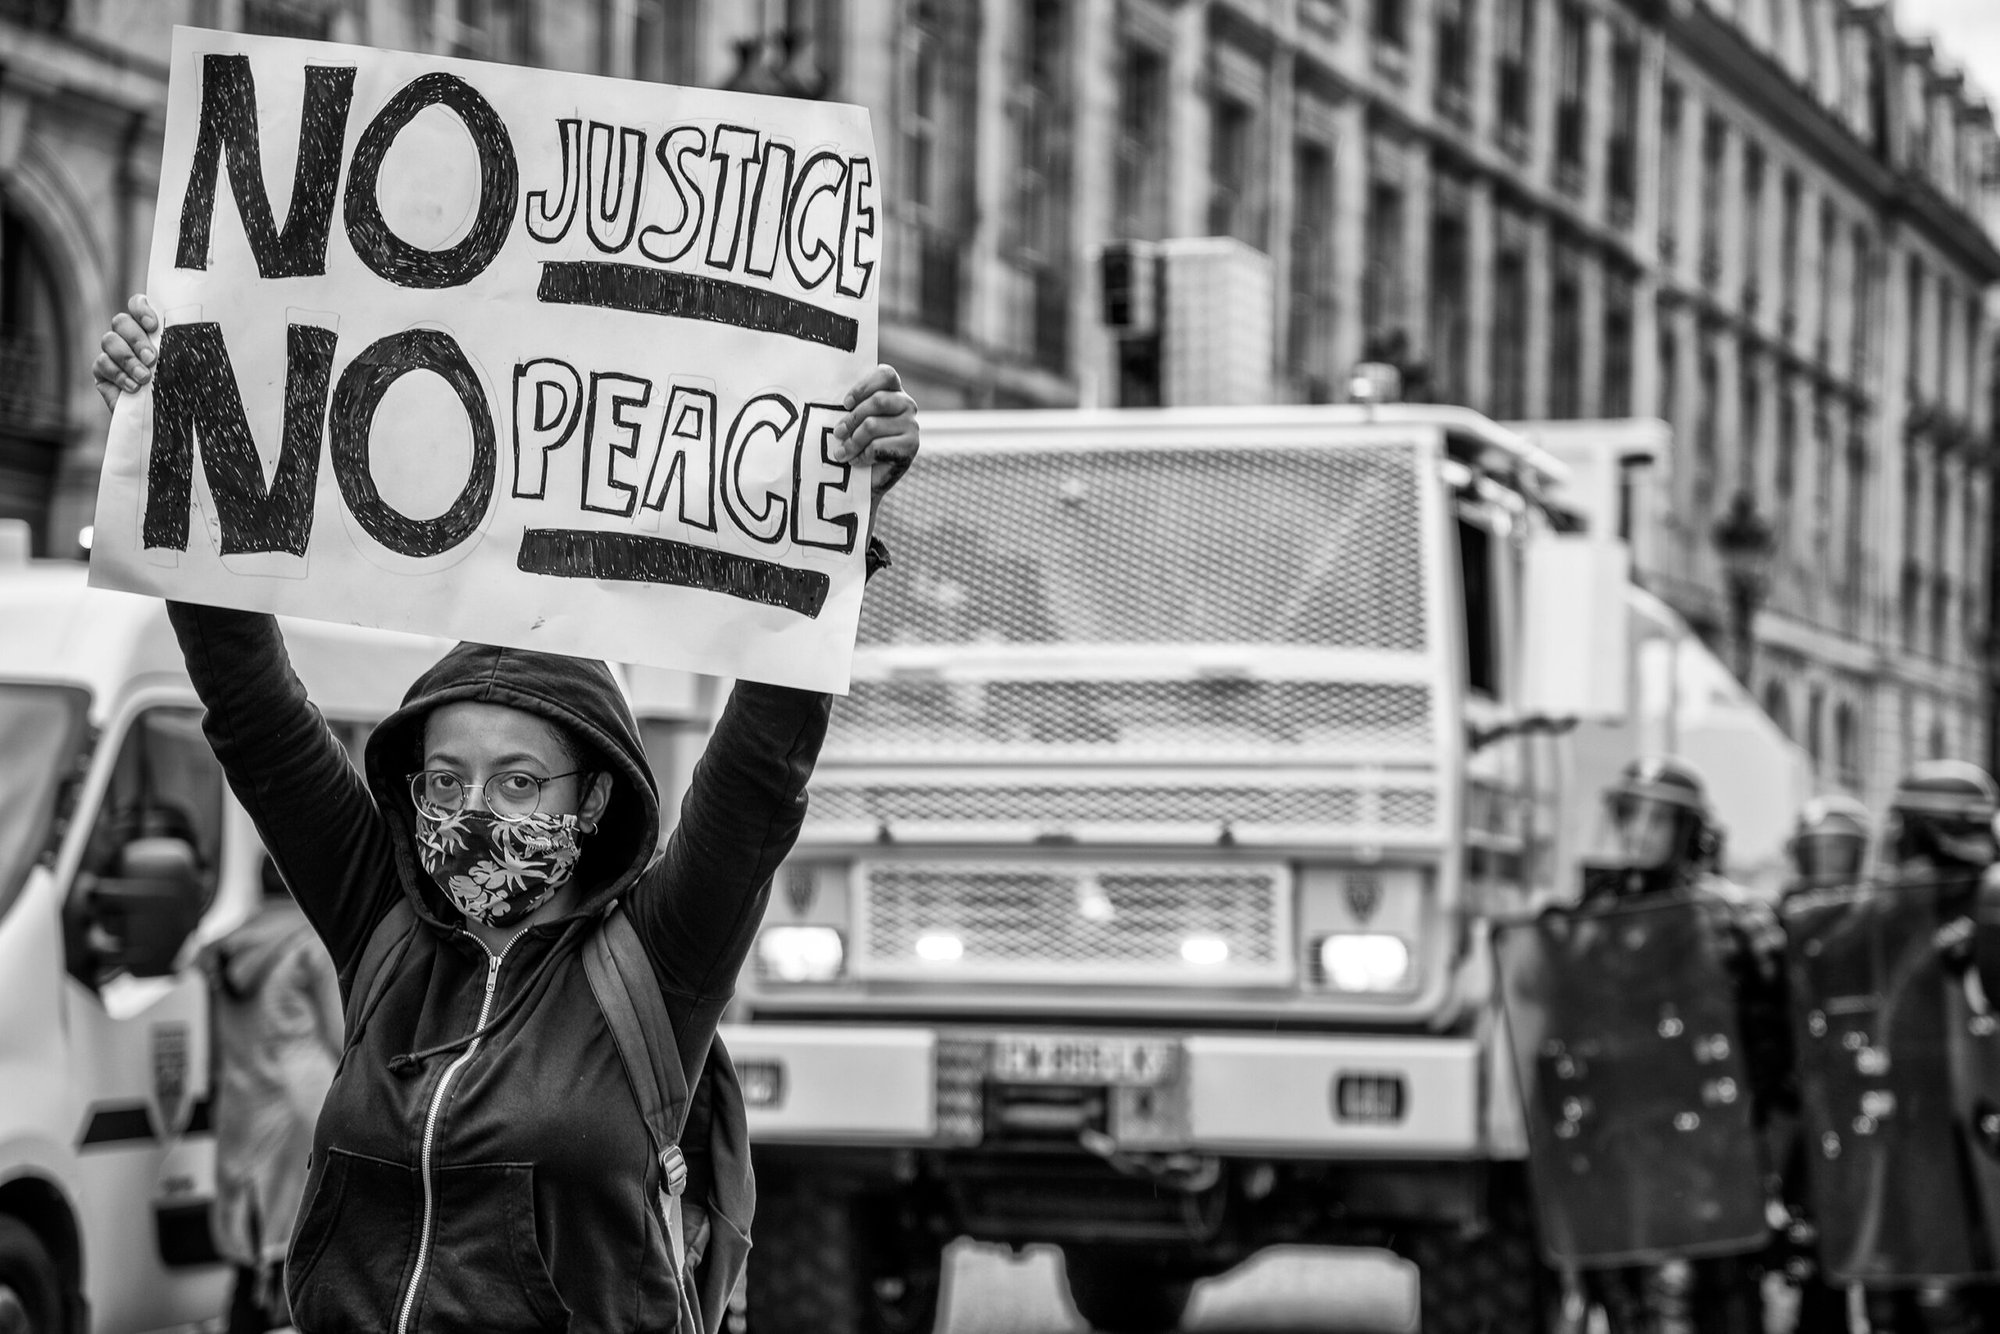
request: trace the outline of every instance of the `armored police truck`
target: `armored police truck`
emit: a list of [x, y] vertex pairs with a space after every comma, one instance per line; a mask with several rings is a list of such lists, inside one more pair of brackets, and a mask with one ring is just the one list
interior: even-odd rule
[[1563, 466], [1523, 437], [1462, 409], [1386, 406], [941, 414], [926, 421], [925, 455], [882, 522], [896, 564], [869, 591], [851, 695], [838, 703], [799, 847], [781, 872], [728, 1038], [750, 1101], [760, 1192], [747, 1310], [757, 1331], [928, 1329], [937, 1309], [941, 1249], [953, 1236], [1060, 1245], [1078, 1310], [1100, 1330], [1173, 1329], [1195, 1281], [1279, 1241], [1389, 1246], [1421, 1267], [1425, 1328], [1529, 1329], [1543, 1320], [1551, 1291], [1529, 1220], [1518, 1097], [1493, 1025], [1488, 922], [1556, 894], [1569, 725], [1623, 710], [1626, 553], [1557, 502]]

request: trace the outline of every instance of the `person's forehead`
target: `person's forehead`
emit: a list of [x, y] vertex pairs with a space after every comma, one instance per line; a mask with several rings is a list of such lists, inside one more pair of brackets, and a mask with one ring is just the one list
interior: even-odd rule
[[424, 741], [427, 754], [447, 752], [466, 759], [528, 756], [553, 762], [564, 755], [563, 739], [553, 723], [528, 711], [493, 703], [465, 701], [443, 705], [431, 712], [425, 720]]

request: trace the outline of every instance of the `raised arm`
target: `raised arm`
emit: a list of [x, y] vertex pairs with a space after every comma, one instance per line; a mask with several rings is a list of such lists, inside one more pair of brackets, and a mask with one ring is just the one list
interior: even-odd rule
[[[363, 782], [293, 672], [280, 632], [271, 616], [170, 602], [167, 607], [190, 675], [207, 710], [204, 729], [233, 789], [259, 829], [269, 853], [344, 974], [396, 889], [387, 831]], [[93, 365], [94, 382], [107, 407], [150, 381], [161, 321], [143, 293], [114, 317]]]
[[275, 620], [268, 615], [171, 602], [167, 606], [191, 678], [206, 709], [204, 731], [234, 791], [255, 824], [275, 864], [344, 976], [397, 890], [389, 833], [362, 778], [294, 673]]
[[[628, 910], [659, 971], [685, 1066], [693, 1076], [761, 922], [774, 873], [793, 846], [805, 817], [807, 784], [826, 734], [832, 699], [826, 695], [749, 682], [738, 682], [697, 768], [666, 851], [628, 900]], [[915, 406], [894, 369], [883, 364], [862, 378], [846, 396], [849, 415], [835, 429], [843, 461], [870, 468], [871, 513], [908, 469], [920, 448]], [[867, 574], [889, 563], [880, 542], [870, 539]]]

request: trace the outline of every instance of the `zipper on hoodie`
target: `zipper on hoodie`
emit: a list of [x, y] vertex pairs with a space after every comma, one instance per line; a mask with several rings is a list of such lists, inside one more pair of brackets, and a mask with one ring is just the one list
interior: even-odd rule
[[[436, 1132], [444, 1100], [457, 1074], [473, 1057], [484, 1038], [474, 1038], [442, 1075], [432, 1097], [426, 1117], [420, 1152], [420, 1174], [423, 1190], [423, 1212], [416, 1262], [400, 1306], [395, 1334], [408, 1334], [417, 1294], [426, 1273], [434, 1223], [435, 1199], [431, 1162]], [[485, 1027], [496, 991], [498, 973], [505, 956], [521, 932], [510, 938], [498, 954], [493, 954], [478, 937], [466, 932], [488, 953], [489, 962], [482, 1000], [473, 1031]]]

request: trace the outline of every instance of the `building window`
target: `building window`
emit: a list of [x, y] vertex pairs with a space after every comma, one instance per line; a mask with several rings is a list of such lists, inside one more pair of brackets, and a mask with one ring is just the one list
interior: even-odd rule
[[1812, 462], [1814, 473], [1813, 522], [1813, 561], [1820, 570], [1830, 572], [1830, 546], [1833, 527], [1837, 458], [1827, 406], [1823, 398], [1816, 406], [1813, 417]]
[[1702, 169], [1701, 192], [1702, 223], [1700, 267], [1702, 282], [1712, 286], [1720, 276], [1720, 247], [1723, 195], [1723, 170], [1727, 141], [1727, 126], [1719, 117], [1709, 116], [1705, 122], [1702, 145]]
[[39, 236], [0, 194], [0, 480], [0, 516], [27, 520], [39, 551], [49, 550], [44, 527], [66, 435], [66, 403], [70, 385], [69, 340], [52, 266]]
[[1404, 195], [1399, 184], [1378, 179], [1370, 185], [1366, 241], [1366, 271], [1363, 287], [1363, 320], [1366, 343], [1376, 347], [1402, 333], [1405, 317], [1403, 291], [1404, 239]]
[[1844, 588], [1850, 623], [1859, 612], [1864, 591], [1865, 556], [1866, 482], [1868, 459], [1864, 419], [1857, 415], [1851, 425], [1846, 457], [1848, 475], [1846, 481], [1846, 549], [1844, 555]]
[[1696, 453], [1694, 488], [1695, 514], [1704, 517], [1714, 512], [1720, 470], [1718, 433], [1719, 363], [1712, 344], [1704, 337], [1699, 355], [1698, 370]]
[[1069, 280], [1067, 269], [1070, 192], [1069, 176], [1070, 136], [1066, 67], [1069, 42], [1064, 20], [1067, 7], [1059, 0], [1020, 0], [1016, 75], [1012, 81], [1012, 122], [1014, 145], [1014, 179], [1010, 212], [1011, 262], [1027, 279], [1029, 350], [1036, 365], [1061, 372], [1068, 368]]
[[1503, 144], [1518, 153], [1526, 150], [1529, 119], [1530, 75], [1533, 47], [1533, 0], [1498, 0], [1499, 11], [1496, 38], [1498, 120]]
[[1461, 208], [1445, 200], [1442, 187], [1432, 218], [1430, 293], [1431, 384], [1435, 401], [1450, 403], [1465, 402], [1469, 330], [1467, 314], [1467, 289], [1469, 273], [1469, 242], [1466, 217]]
[[[261, 35], [325, 41], [330, 34], [331, 15], [326, 5], [318, 0], [242, 0], [241, 31], [249, 35]], [[0, 17], [9, 16], [0, 8]]]
[[1406, 0], [1373, 0], [1372, 31], [1376, 41], [1399, 48], [1404, 47], [1406, 40]]
[[420, 47], [445, 55], [514, 63], [533, 63], [534, 57], [532, 14], [525, 0], [417, 0], [413, 16]]
[[1796, 293], [1802, 199], [1800, 179], [1788, 170], [1783, 174], [1781, 189], [1781, 227], [1778, 275], [1779, 289], [1779, 308], [1782, 336], [1789, 339], [1796, 327]]
[[1211, 101], [1210, 191], [1208, 225], [1209, 235], [1234, 237], [1260, 249], [1264, 249], [1255, 165], [1258, 159], [1257, 118], [1251, 105], [1219, 93]]
[[1819, 224], [1819, 246], [1816, 258], [1816, 291], [1818, 328], [1815, 343], [1815, 359], [1824, 365], [1831, 356], [1832, 313], [1835, 290], [1834, 273], [1834, 254], [1838, 236], [1838, 222], [1836, 210], [1830, 200], [1822, 200]]
[[1463, 121], [1469, 113], [1468, 90], [1470, 73], [1472, 36], [1470, 0], [1436, 0], [1436, 100], [1439, 110], [1454, 119]]
[[1611, 220], [1614, 226], [1629, 226], [1635, 213], [1637, 185], [1637, 131], [1640, 76], [1640, 55], [1637, 42], [1622, 37], [1614, 46], [1612, 54], [1611, 123], [1607, 146], [1607, 190]]
[[1940, 273], [1934, 305], [1936, 316], [1936, 340], [1928, 358], [1934, 369], [1933, 402], [1940, 405], [1956, 405], [1953, 395], [1954, 369], [1957, 362], [1952, 345], [1952, 334], [1956, 326], [1954, 316], [1954, 296], [1946, 274]]
[[1607, 417], [1617, 418], [1630, 415], [1632, 398], [1634, 321], [1632, 285], [1629, 278], [1614, 274], [1607, 278], [1605, 293], [1604, 340], [1600, 413]]
[[1878, 275], [1869, 235], [1864, 225], [1857, 224], [1853, 232], [1853, 241], [1850, 253], [1854, 271], [1851, 285], [1852, 300], [1848, 375], [1851, 381], [1860, 382], [1867, 380], [1870, 363], [1870, 334], [1877, 304]]
[[973, 184], [971, 144], [977, 81], [970, 71], [976, 16], [970, 0], [927, 0], [914, 6], [898, 37], [898, 67], [894, 110], [899, 151], [898, 170], [890, 176], [895, 189], [894, 218], [910, 242], [903, 257], [892, 257], [890, 289], [901, 312], [923, 326], [951, 335], [959, 332], [963, 286], [962, 253], [969, 222]]
[[1761, 294], [1763, 222], [1762, 209], [1764, 158], [1761, 149], [1753, 144], [1745, 146], [1742, 170], [1743, 241], [1744, 245], [1742, 303], [1744, 310], [1753, 317], [1759, 310]]
[[1300, 140], [1294, 152], [1294, 207], [1291, 243], [1291, 292], [1289, 312], [1288, 360], [1292, 373], [1303, 380], [1308, 399], [1323, 402], [1331, 397], [1335, 368], [1332, 364], [1336, 294], [1333, 239], [1334, 197], [1333, 153], [1327, 145]]
[[1761, 384], [1753, 358], [1746, 349], [1739, 348], [1739, 411], [1738, 434], [1740, 445], [1737, 486], [1754, 496], [1758, 494], [1758, 477], [1761, 424]]
[[1668, 82], [1663, 85], [1661, 123], [1659, 223], [1659, 250], [1662, 261], [1670, 265], [1676, 257], [1683, 172], [1682, 126], [1683, 122], [1683, 93], [1677, 84]]
[[1780, 552], [1788, 556], [1792, 550], [1793, 514], [1797, 477], [1797, 448], [1795, 391], [1787, 376], [1778, 386], [1774, 471], [1775, 509], [1774, 518]]
[[[632, 13], [630, 36], [634, 78], [658, 82], [689, 84], [696, 78], [695, 56], [698, 51], [697, 7], [693, 0], [637, 0]], [[609, 18], [616, 6], [605, 3], [607, 45], [617, 38]], [[608, 69], [613, 63], [607, 48], [603, 65]]]
[[1671, 327], [1664, 327], [1664, 321], [1657, 340], [1659, 366], [1658, 399], [1656, 415], [1673, 427], [1678, 428], [1680, 421], [1679, 386], [1680, 370], [1679, 339]]
[[1549, 372], [1551, 416], [1559, 419], [1582, 416], [1581, 370], [1584, 353], [1581, 322], [1581, 285], [1576, 259], [1559, 251], [1554, 268], [1551, 301], [1551, 335]]
[[1164, 54], [1145, 42], [1127, 41], [1124, 45], [1119, 87], [1119, 125], [1115, 169], [1115, 230], [1118, 237], [1155, 240], [1164, 237], [1167, 227], [1167, 63]]
[[42, 31], [55, 32], [67, 27], [68, 7], [67, 0], [0, 0], [0, 19], [24, 27]]
[[1556, 166], [1558, 187], [1570, 193], [1579, 193], [1582, 189], [1583, 145], [1586, 128], [1588, 68], [1588, 13], [1580, 5], [1564, 2], [1559, 11], [1559, 61], [1556, 118]]
[[1859, 787], [1863, 778], [1862, 759], [1859, 733], [1852, 705], [1842, 701], [1834, 709], [1834, 733], [1836, 765], [1840, 781], [1850, 787]]
[[1903, 564], [1900, 589], [1901, 642], [1906, 649], [1915, 650], [1918, 634], [1918, 626], [1922, 610], [1922, 594], [1923, 576], [1918, 556], [1920, 493], [1920, 481], [1915, 457], [1906, 456], [1902, 473]]
[[1932, 621], [1932, 656], [1942, 659], [1945, 654], [1951, 598], [1950, 570], [1948, 563], [1948, 536], [1953, 505], [1950, 485], [1951, 473], [1941, 460], [1934, 466], [1932, 480], [1931, 535], [1932, 539], [1931, 568], [1934, 574]]
[[1493, 327], [1491, 341], [1494, 415], [1504, 420], [1520, 420], [1527, 415], [1526, 403], [1527, 289], [1527, 259], [1521, 245], [1502, 240], [1495, 258]]
[[1926, 323], [1924, 315], [1925, 276], [1921, 260], [1914, 255], [1909, 258], [1906, 275], [1906, 305], [1907, 353], [1905, 359], [1907, 396], [1913, 407], [1921, 401], [1922, 393], [1919, 375], [1926, 359], [1922, 342]]

